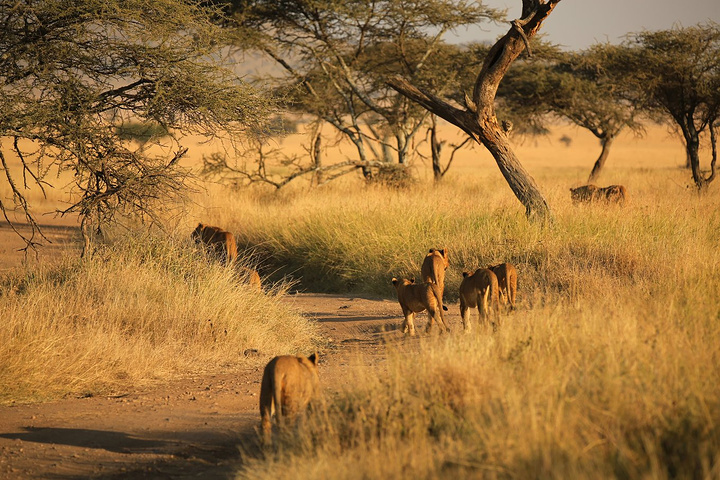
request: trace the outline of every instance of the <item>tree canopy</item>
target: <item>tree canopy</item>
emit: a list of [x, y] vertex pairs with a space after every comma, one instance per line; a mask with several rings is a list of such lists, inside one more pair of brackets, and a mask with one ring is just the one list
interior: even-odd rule
[[[715, 179], [716, 147], [716, 123], [720, 114], [720, 26], [715, 22], [689, 27], [657, 31], [648, 31], [632, 34], [624, 44], [606, 51], [608, 68], [618, 72], [630, 101], [644, 108], [677, 127], [683, 136], [694, 183], [699, 190], [703, 190]], [[699, 152], [701, 134], [709, 134], [713, 154], [710, 164], [710, 173], [706, 175], [701, 168]]]
[[[90, 233], [113, 221], [118, 214], [136, 214], [154, 219], [157, 206], [182, 193], [186, 173], [177, 163], [187, 150], [176, 131], [212, 137], [224, 135], [234, 139], [263, 120], [271, 106], [265, 95], [243, 82], [230, 69], [221, 65], [221, 32], [211, 20], [206, 9], [189, 0], [69, 0], [0, 1], [0, 142], [0, 156], [6, 180], [12, 192], [12, 200], [0, 199], [0, 210], [11, 225], [10, 211], [21, 210], [33, 232], [24, 238], [29, 247], [36, 244], [39, 227], [24, 194], [33, 185], [43, 190], [52, 186], [52, 171], [74, 173], [68, 207], [60, 213], [79, 213], [87, 246]], [[156, 123], [158, 135], [138, 147], [123, 139], [123, 125], [135, 122]], [[147, 146], [168, 133], [172, 140], [165, 154], [151, 153]], [[20, 164], [20, 172], [10, 166], [15, 157]]]
[[349, 165], [351, 169], [360, 166], [367, 177], [372, 163], [391, 161], [406, 165], [412, 153], [413, 139], [429, 118], [427, 112], [392, 89], [384, 82], [390, 75], [402, 75], [436, 91], [445, 91], [451, 88], [457, 69], [459, 48], [444, 42], [443, 37], [453, 29], [486, 21], [498, 21], [504, 13], [479, 3], [460, 0], [388, 0], [364, 1], [307, 0], [300, 2], [258, 0], [220, 1], [234, 22], [229, 24], [237, 33], [239, 43], [262, 51], [282, 67], [284, 74], [275, 84], [289, 92], [289, 108], [312, 115], [320, 121], [331, 125], [336, 131], [354, 144], [357, 152], [357, 161]]

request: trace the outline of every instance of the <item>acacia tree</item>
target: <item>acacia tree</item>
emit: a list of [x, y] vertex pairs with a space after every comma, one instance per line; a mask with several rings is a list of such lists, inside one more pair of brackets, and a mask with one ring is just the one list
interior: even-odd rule
[[391, 87], [435, 114], [460, 128], [490, 151], [502, 173], [515, 195], [525, 207], [528, 218], [551, 219], [551, 212], [547, 202], [533, 179], [523, 167], [511, 148], [506, 129], [503, 129], [496, 116], [495, 107], [495, 98], [500, 82], [512, 63], [525, 49], [530, 39], [536, 34], [545, 18], [552, 12], [559, 0], [523, 0], [522, 17], [511, 22], [511, 27], [507, 33], [495, 43], [488, 53], [474, 84], [472, 97], [466, 96], [465, 108], [460, 108], [434, 94], [421, 90], [407, 79], [397, 77], [388, 82]]
[[597, 180], [608, 158], [613, 141], [624, 128], [628, 127], [637, 132], [642, 132], [642, 126], [636, 119], [638, 108], [626, 99], [618, 85], [621, 79], [617, 78], [617, 72], [603, 64], [606, 49], [614, 47], [599, 44], [581, 52], [562, 52], [555, 47], [542, 44], [537, 49], [533, 43], [534, 56], [517, 62], [506, 76], [498, 91], [501, 103], [516, 118], [525, 120], [532, 133], [544, 130], [544, 122], [549, 114], [567, 119], [576, 125], [589, 131], [600, 141], [601, 151], [594, 164], [587, 183], [592, 183]]
[[603, 50], [611, 47], [604, 45], [596, 45], [585, 51], [578, 53], [568, 53], [564, 60], [557, 65], [558, 81], [551, 97], [552, 108], [555, 113], [568, 119], [577, 125], [588, 130], [600, 141], [601, 151], [594, 164], [588, 179], [589, 184], [597, 180], [607, 160], [613, 142], [624, 128], [628, 127], [637, 133], [642, 132], [642, 125], [636, 121], [639, 106], [626, 100], [618, 86], [617, 72], [604, 65], [602, 60], [606, 56]]
[[[331, 0], [282, 1], [268, 0], [221, 1], [235, 20], [233, 25], [244, 44], [252, 37], [255, 47], [274, 60], [287, 74], [280, 82], [296, 88], [290, 98], [293, 109], [313, 115], [330, 126], [354, 144], [360, 165], [368, 166], [375, 162], [387, 162], [391, 153], [395, 163], [406, 164], [412, 152], [413, 138], [423, 128], [429, 113], [386, 86], [386, 76], [401, 74], [431, 88], [442, 90], [453, 81], [455, 68], [446, 68], [453, 60], [453, 47], [444, 43], [442, 39], [447, 32], [458, 27], [502, 18], [501, 12], [478, 3], [461, 0], [351, 0], [342, 2]], [[366, 177], [370, 175], [370, 168], [362, 168]]]
[[[699, 191], [704, 191], [716, 177], [716, 123], [720, 114], [720, 28], [715, 22], [686, 28], [675, 28], [669, 30], [635, 33], [621, 46], [607, 52], [608, 62], [612, 62], [612, 68], [623, 73], [624, 83], [632, 99], [645, 107], [652, 113], [661, 115], [675, 125], [682, 134], [695, 185]], [[712, 154], [709, 174], [705, 174], [701, 168], [699, 151], [702, 134], [709, 134]]]
[[[73, 175], [67, 206], [60, 214], [76, 213], [80, 216], [86, 254], [91, 235], [122, 213], [157, 220], [157, 208], [183, 193], [187, 173], [177, 163], [187, 150], [175, 132], [195, 133], [209, 137], [242, 135], [248, 125], [259, 125], [271, 103], [255, 89], [240, 81], [232, 71], [219, 65], [218, 40], [222, 33], [209, 19], [207, 12], [188, 0], [75, 0], [71, 1], [25, 0], [21, 2], [0, 0], [0, 154], [5, 179], [12, 193], [12, 200], [0, 199], [0, 211], [12, 226], [10, 212], [19, 210], [31, 227], [30, 235], [21, 235], [29, 248], [36, 246], [42, 233], [26, 197], [27, 189], [33, 186], [45, 192], [58, 177], [52, 173], [70, 171]], [[140, 122], [161, 126], [141, 146], [124, 140], [123, 125]], [[169, 133], [173, 141], [165, 145], [165, 154], [151, 153], [147, 148]]]

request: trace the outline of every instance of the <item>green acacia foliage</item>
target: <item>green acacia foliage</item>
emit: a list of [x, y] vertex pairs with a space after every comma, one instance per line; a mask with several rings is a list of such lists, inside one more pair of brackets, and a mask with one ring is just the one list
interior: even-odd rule
[[[44, 189], [57, 179], [53, 172], [72, 172], [69, 206], [62, 213], [79, 213], [86, 234], [113, 220], [117, 214], [138, 214], [153, 217], [159, 204], [182, 192], [186, 174], [177, 164], [186, 149], [174, 135], [166, 154], [147, 153], [153, 138], [141, 146], [123, 140], [123, 125], [140, 122], [159, 125], [160, 135], [179, 131], [212, 137], [220, 134], [234, 136], [261, 122], [270, 106], [266, 98], [220, 64], [220, 30], [209, 18], [208, 11], [187, 0], [74, 0], [70, 1], [28, 0], [21, 2], [1, 0], [0, 9], [0, 151], [6, 181], [11, 187], [14, 205], [6, 199], [0, 200], [0, 208], [7, 217], [12, 208], [22, 210], [34, 231], [25, 241], [32, 246], [38, 229], [18, 177], [27, 185]], [[17, 160], [23, 175], [12, 164]]]
[[267, 0], [218, 0], [233, 21], [229, 23], [243, 44], [249, 44], [275, 61], [284, 74], [275, 80], [279, 88], [288, 92], [289, 107], [327, 124], [355, 145], [358, 159], [366, 165], [374, 161], [408, 164], [415, 152], [414, 136], [427, 125], [428, 113], [393, 90], [385, 83], [389, 77], [401, 75], [439, 93], [447, 91], [455, 80], [459, 49], [443, 41], [450, 30], [487, 21], [499, 21], [504, 13], [477, 2], [458, 0], [342, 0], [271, 1]]
[[[701, 192], [715, 179], [716, 143], [715, 138], [716, 122], [720, 114], [720, 25], [711, 22], [690, 27], [658, 31], [646, 31], [634, 34], [621, 46], [608, 52], [608, 62], [614, 70], [623, 73], [623, 85], [633, 100], [680, 130], [683, 137], [694, 183]], [[701, 138], [703, 134], [709, 134], [712, 152], [710, 173], [702, 172], [699, 153]]]
[[607, 159], [613, 141], [624, 128], [628, 127], [637, 132], [642, 132], [642, 126], [636, 119], [639, 107], [626, 98], [620, 84], [619, 72], [606, 66], [607, 50], [616, 48], [610, 45], [599, 44], [581, 52], [563, 52], [554, 46], [540, 41], [533, 43], [533, 56], [516, 62], [501, 83], [498, 94], [504, 116], [514, 122], [516, 132], [522, 134], [547, 134], [546, 123], [551, 116], [563, 118], [589, 131], [600, 140], [601, 152], [595, 163], [589, 179], [591, 183], [597, 179]]

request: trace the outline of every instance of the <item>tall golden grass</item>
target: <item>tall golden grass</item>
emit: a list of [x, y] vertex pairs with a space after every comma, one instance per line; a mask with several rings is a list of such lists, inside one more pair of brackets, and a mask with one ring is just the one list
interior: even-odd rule
[[[458, 321], [451, 336], [409, 340], [388, 346], [388, 368], [364, 376], [360, 371], [352, 388], [330, 397], [310, 414], [308, 421], [260, 458], [248, 458], [239, 478], [720, 478], [720, 194], [715, 188], [702, 197], [683, 187], [687, 173], [679, 168], [623, 168], [619, 173], [631, 196], [627, 206], [572, 206], [568, 190], [578, 176], [578, 168], [546, 167], [537, 176], [553, 207], [555, 221], [549, 227], [528, 223], [506, 185], [480, 176], [451, 177], [437, 187], [421, 185], [406, 191], [340, 186], [313, 192], [289, 191], [280, 195], [224, 191], [211, 195], [207, 212], [217, 211], [217, 220], [228, 224], [271, 270], [299, 277], [302, 286], [311, 290], [360, 291], [392, 298], [391, 276], [419, 274], [421, 261], [428, 247], [445, 246], [451, 251], [445, 298], [454, 301], [462, 271], [502, 261], [514, 262], [519, 272], [519, 312], [503, 317], [497, 334], [486, 328], [465, 336]], [[222, 198], [230, 208], [214, 210], [212, 198]]]
[[141, 388], [179, 376], [207, 371], [215, 372], [256, 361], [245, 357], [244, 350], [253, 349], [263, 353], [293, 352], [309, 349], [316, 338], [315, 326], [280, 300], [286, 286], [279, 285], [262, 294], [247, 288], [233, 268], [223, 267], [183, 242], [154, 237], [130, 235], [113, 242], [87, 261], [69, 257], [58, 263], [6, 274], [0, 287], [0, 403], [45, 400], [68, 394], [92, 394], [123, 391], [129, 388]]

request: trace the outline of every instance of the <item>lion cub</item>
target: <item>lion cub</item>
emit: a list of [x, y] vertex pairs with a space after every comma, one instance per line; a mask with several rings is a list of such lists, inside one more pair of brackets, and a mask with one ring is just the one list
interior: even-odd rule
[[392, 278], [392, 282], [396, 289], [399, 302], [404, 316], [403, 333], [409, 333], [412, 337], [416, 333], [414, 324], [415, 314], [427, 310], [429, 319], [426, 332], [430, 332], [434, 323], [438, 324], [441, 333], [445, 331], [449, 332], [449, 328], [446, 323], [442, 312], [443, 308], [441, 291], [438, 285], [433, 283], [427, 283], [415, 284], [413, 280]]
[[515, 306], [517, 285], [517, 270], [512, 264], [506, 263], [488, 267], [497, 277], [499, 288], [500, 299], [504, 305], [508, 305], [510, 310], [515, 310]]
[[261, 383], [260, 402], [261, 425], [264, 441], [269, 444], [271, 435], [271, 418], [274, 412], [277, 425], [282, 426], [288, 421], [294, 420], [297, 416], [307, 405], [319, 389], [319, 379], [317, 369], [318, 355], [317, 351], [308, 357], [287, 355], [273, 358], [265, 367]]
[[201, 243], [216, 256], [218, 257], [223, 264], [230, 264], [234, 262], [238, 255], [236, 242], [233, 234], [220, 228], [199, 223], [190, 236], [197, 243]]
[[[472, 274], [469, 272], [463, 272], [463, 279], [460, 285], [460, 309], [463, 326], [466, 331], [471, 331], [469, 308], [478, 308], [479, 315], [480, 319], [487, 321], [491, 310], [496, 313], [499, 311], [499, 290], [498, 279], [491, 269], [479, 268]], [[495, 328], [495, 321], [492, 326]]]
[[[445, 272], [449, 266], [448, 249], [437, 249], [431, 248], [425, 258], [421, 267], [421, 277], [423, 282], [434, 283], [438, 285], [440, 289], [441, 297], [444, 293], [444, 286]], [[447, 310], [447, 307], [443, 306], [443, 310]]]

